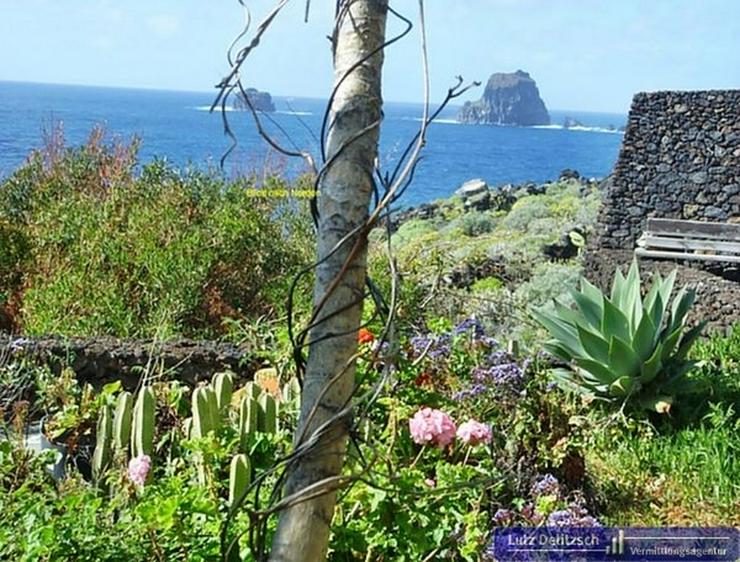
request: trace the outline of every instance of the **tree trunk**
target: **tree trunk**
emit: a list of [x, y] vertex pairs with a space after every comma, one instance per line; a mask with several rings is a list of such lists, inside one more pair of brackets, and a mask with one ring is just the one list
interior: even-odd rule
[[[317, 255], [321, 263], [317, 269], [314, 291], [314, 307], [321, 307], [318, 316], [320, 323], [311, 331], [310, 340], [317, 342], [310, 345], [303, 390], [301, 412], [295, 439], [296, 446], [307, 439], [348, 402], [354, 390], [355, 366], [351, 359], [357, 350], [357, 331], [360, 326], [366, 266], [367, 242], [365, 233], [354, 236], [330, 257], [330, 252], [340, 240], [367, 220], [372, 191], [373, 166], [377, 155], [382, 102], [381, 93], [382, 49], [342, 80], [349, 69], [384, 43], [388, 0], [349, 0], [338, 25], [334, 55], [335, 84], [339, 86], [331, 107], [331, 128], [328, 136], [327, 160], [338, 154], [321, 181], [318, 201], [319, 219]], [[325, 559], [336, 498], [334, 491], [291, 506], [281, 513], [270, 556], [271, 562], [313, 562]], [[347, 443], [347, 423], [346, 419], [322, 437], [314, 452], [294, 464], [288, 476], [284, 494], [287, 498], [310, 485], [341, 474]], [[341, 280], [327, 298], [327, 291], [341, 273]], [[350, 267], [343, 267], [351, 255]]]

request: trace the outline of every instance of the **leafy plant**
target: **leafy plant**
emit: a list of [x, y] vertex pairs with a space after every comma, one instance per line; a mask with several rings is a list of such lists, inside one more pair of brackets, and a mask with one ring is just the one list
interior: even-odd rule
[[685, 332], [687, 314], [695, 299], [694, 293], [682, 287], [671, 303], [676, 271], [664, 279], [656, 273], [651, 290], [642, 299], [639, 269], [635, 260], [626, 277], [617, 269], [610, 297], [605, 296], [600, 290], [583, 278], [580, 291], [571, 292], [576, 305], [574, 310], [555, 300], [553, 309], [533, 309], [533, 316], [555, 338], [544, 346], [547, 351], [569, 364], [569, 369], [558, 368], [553, 371], [554, 377], [561, 386], [601, 400], [619, 402], [664, 413], [669, 411], [675, 395], [686, 381], [686, 374], [695, 366], [695, 362], [687, 359], [687, 354], [704, 327], [704, 322]]

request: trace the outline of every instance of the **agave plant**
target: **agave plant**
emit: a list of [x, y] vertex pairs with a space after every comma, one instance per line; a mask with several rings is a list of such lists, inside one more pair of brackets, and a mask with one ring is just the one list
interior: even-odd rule
[[686, 331], [686, 317], [695, 299], [695, 293], [682, 288], [671, 302], [676, 275], [676, 270], [665, 279], [656, 273], [650, 290], [642, 299], [639, 268], [635, 259], [626, 277], [617, 269], [609, 298], [584, 278], [581, 283], [581, 290], [571, 292], [576, 305], [572, 308], [556, 301], [553, 308], [543, 308], [533, 311], [534, 318], [548, 330], [553, 339], [545, 344], [545, 349], [569, 365], [569, 369], [554, 369], [553, 375], [560, 386], [602, 400], [619, 402], [664, 413], [669, 411], [675, 395], [686, 384], [686, 375], [696, 363], [686, 358], [690, 348], [699, 336], [705, 324], [704, 322]]

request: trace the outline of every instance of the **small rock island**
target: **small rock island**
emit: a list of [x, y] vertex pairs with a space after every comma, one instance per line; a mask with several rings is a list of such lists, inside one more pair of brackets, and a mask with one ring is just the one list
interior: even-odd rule
[[546, 107], [540, 96], [535, 82], [526, 71], [518, 70], [512, 73], [495, 73], [489, 79], [481, 99], [475, 102], [467, 102], [461, 110], [458, 116], [458, 120], [463, 123], [523, 126], [550, 125], [550, 117]]
[[[275, 112], [275, 106], [271, 96], [268, 92], [260, 91], [254, 88], [247, 88], [245, 91], [249, 101], [256, 111], [271, 112]], [[234, 110], [249, 110], [249, 106], [246, 101], [244, 93], [239, 92], [233, 103]]]

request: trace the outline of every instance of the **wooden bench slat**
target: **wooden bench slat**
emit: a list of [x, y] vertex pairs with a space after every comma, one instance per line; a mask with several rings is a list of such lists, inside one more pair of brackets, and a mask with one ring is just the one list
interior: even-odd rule
[[714, 252], [721, 252], [733, 254], [740, 254], [740, 243], [711, 240], [700, 240], [685, 238], [684, 239], [654, 236], [647, 233], [638, 240], [638, 245], [644, 248], [649, 249], [663, 248], [681, 250], [700, 250]]
[[694, 260], [715, 261], [736, 263], [740, 263], [740, 256], [724, 255], [700, 254], [676, 252], [651, 250], [639, 247], [635, 249], [635, 255], [642, 257], [673, 259]]
[[698, 238], [718, 239], [728, 241], [736, 241], [740, 242], [740, 224], [724, 223], [670, 219], [648, 218], [645, 230], [647, 233], [659, 235], [680, 236]]

